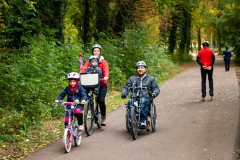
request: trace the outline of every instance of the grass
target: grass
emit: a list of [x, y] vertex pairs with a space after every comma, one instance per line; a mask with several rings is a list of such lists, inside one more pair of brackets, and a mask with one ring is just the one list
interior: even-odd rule
[[[37, 128], [32, 130], [27, 133], [28, 137], [23, 141], [11, 143], [1, 143], [0, 146], [0, 159], [5, 160], [20, 160], [26, 157], [44, 147], [62, 138], [63, 132], [63, 121], [64, 120], [61, 119], [57, 120], [52, 120], [45, 122], [45, 123], [42, 129], [37, 129]], [[107, 113], [109, 113], [114, 110], [123, 105], [127, 102], [127, 99], [122, 100], [120, 94], [121, 96], [121, 93], [116, 91], [109, 91], [109, 92], [106, 98], [107, 106]], [[186, 70], [191, 67], [196, 62], [192, 62], [190, 63], [184, 64], [177, 67], [177, 69], [173, 69], [168, 75], [168, 76], [157, 80], [160, 84], [174, 76]], [[240, 74], [240, 70], [239, 68], [239, 72]]]

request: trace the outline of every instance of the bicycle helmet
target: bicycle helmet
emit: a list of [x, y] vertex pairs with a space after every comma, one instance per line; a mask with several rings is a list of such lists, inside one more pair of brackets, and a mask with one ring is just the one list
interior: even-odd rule
[[205, 41], [201, 44], [204, 46], [209, 46], [211, 44], [207, 41]]
[[147, 67], [146, 63], [143, 61], [138, 61], [136, 64], [136, 68], [140, 66], [142, 66]]
[[79, 80], [80, 79], [80, 75], [76, 72], [73, 72], [69, 73], [67, 77], [69, 79], [67, 80], [74, 79]]
[[90, 62], [95, 59], [96, 59], [98, 63], [99, 61], [99, 57], [97, 56], [90, 56], [89, 60]]
[[92, 47], [92, 51], [94, 48], [99, 48], [102, 52], [102, 47], [98, 44], [94, 44]]

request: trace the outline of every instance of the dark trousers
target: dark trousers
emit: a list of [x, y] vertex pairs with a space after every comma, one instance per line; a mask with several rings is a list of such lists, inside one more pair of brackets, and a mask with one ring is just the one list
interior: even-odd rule
[[202, 68], [201, 67], [201, 72], [202, 84], [201, 89], [202, 93], [202, 97], [205, 97], [206, 95], [206, 79], [208, 75], [209, 87], [209, 92], [210, 96], [213, 96], [213, 68], [210, 70], [206, 70]]
[[99, 91], [99, 93], [97, 98], [98, 104], [99, 102], [102, 117], [105, 117], [106, 115], [106, 108], [105, 99], [107, 92], [107, 86], [100, 86]]
[[228, 71], [229, 71], [229, 70], [230, 66], [229, 68], [230, 64], [230, 60], [224, 60], [225, 66], [225, 70]]

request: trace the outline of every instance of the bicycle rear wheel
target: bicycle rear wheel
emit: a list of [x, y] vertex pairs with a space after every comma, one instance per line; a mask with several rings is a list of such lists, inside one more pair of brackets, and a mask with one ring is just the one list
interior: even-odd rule
[[94, 105], [92, 101], [88, 100], [85, 106], [84, 113], [84, 125], [86, 134], [89, 136], [91, 135], [93, 130], [94, 114]]
[[151, 122], [151, 126], [152, 132], [155, 132], [156, 131], [157, 121], [157, 117], [156, 108], [154, 104], [153, 105], [152, 103], [150, 112]]
[[65, 128], [63, 137], [63, 141], [65, 149], [65, 150], [67, 153], [70, 152], [72, 143], [71, 138], [72, 134], [71, 136], [71, 132], [69, 128]]
[[98, 128], [101, 128], [102, 119], [100, 107], [98, 103], [96, 103], [95, 114], [95, 121], [97, 125]]
[[135, 110], [134, 106], [133, 108], [132, 106], [130, 111], [131, 119], [131, 131], [133, 139], [133, 140], [137, 139], [138, 133], [138, 122]]

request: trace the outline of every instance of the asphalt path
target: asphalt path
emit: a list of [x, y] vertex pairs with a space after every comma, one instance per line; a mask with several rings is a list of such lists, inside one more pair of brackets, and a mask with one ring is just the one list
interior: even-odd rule
[[199, 66], [195, 63], [191, 68], [160, 85], [161, 92], [159, 96], [154, 100], [157, 107], [158, 121], [156, 132], [152, 133], [145, 130], [140, 130], [137, 140], [133, 140], [131, 136], [127, 132], [125, 126], [125, 107], [120, 107], [107, 115], [107, 126], [99, 129], [95, 126], [93, 134], [88, 137], [84, 134], [81, 145], [78, 147], [73, 146], [70, 153], [65, 153], [62, 139], [42, 149], [26, 158], [26, 160], [83, 160], [147, 160], [145, 159], [154, 160], [236, 160], [236, 149], [238, 145], [239, 97], [239, 88], [235, 68], [231, 67], [229, 72], [225, 72], [222, 59], [217, 58], [214, 70], [214, 97], [211, 102], [208, 94], [205, 101], [201, 101], [201, 83]]

